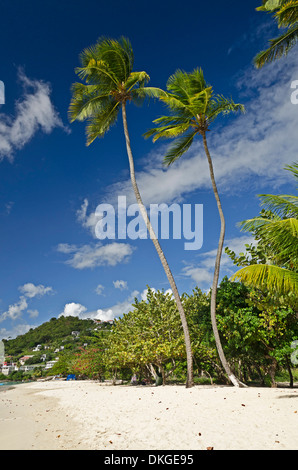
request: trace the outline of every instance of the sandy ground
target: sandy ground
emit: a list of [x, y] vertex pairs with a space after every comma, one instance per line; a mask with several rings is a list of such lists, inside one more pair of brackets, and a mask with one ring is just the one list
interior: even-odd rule
[[298, 450], [298, 388], [243, 388], [212, 386], [196, 386], [188, 390], [183, 386], [115, 386], [86, 381], [50, 381], [18, 385], [12, 389], [0, 392], [0, 450], [81, 450], [206, 450], [208, 446], [218, 450]]

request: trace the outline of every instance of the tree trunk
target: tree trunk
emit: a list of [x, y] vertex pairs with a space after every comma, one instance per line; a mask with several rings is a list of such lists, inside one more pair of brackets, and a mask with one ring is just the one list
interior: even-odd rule
[[294, 380], [291, 368], [289, 357], [286, 357], [286, 365], [288, 370], [290, 381], [290, 385], [289, 383], [290, 388], [293, 388], [294, 384]]
[[232, 372], [224, 354], [217, 326], [216, 317], [216, 305], [217, 289], [220, 269], [220, 265], [225, 235], [225, 221], [223, 212], [215, 180], [212, 160], [209, 151], [205, 132], [202, 134], [203, 138], [204, 147], [209, 166], [210, 176], [215, 197], [217, 203], [218, 211], [220, 216], [221, 226], [215, 265], [211, 297], [211, 307], [210, 309], [212, 326], [218, 353], [223, 367], [229, 379], [235, 387], [244, 386], [235, 376]]
[[271, 387], [276, 389], [277, 385], [275, 378], [277, 367], [278, 364], [276, 359], [274, 358], [272, 358], [272, 362], [270, 367], [269, 368], [269, 373], [271, 381]]
[[193, 362], [190, 337], [184, 309], [180, 298], [176, 284], [168, 264], [149, 219], [146, 209], [142, 201], [137, 184], [135, 176], [134, 163], [131, 148], [127, 124], [126, 111], [125, 103], [122, 103], [122, 114], [125, 138], [130, 170], [130, 175], [132, 184], [136, 199], [147, 228], [163, 267], [171, 287], [177, 306], [179, 312], [184, 334], [185, 343], [187, 360], [187, 374], [186, 387], [189, 388], [193, 386]]

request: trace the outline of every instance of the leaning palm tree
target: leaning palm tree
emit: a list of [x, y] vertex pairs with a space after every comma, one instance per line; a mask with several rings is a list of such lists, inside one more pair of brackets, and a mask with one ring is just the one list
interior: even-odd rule
[[190, 338], [186, 317], [174, 278], [158, 240], [154, 232], [141, 197], [137, 184], [127, 122], [126, 107], [127, 103], [133, 102], [138, 104], [147, 97], [156, 97], [166, 93], [158, 88], [144, 86], [150, 80], [148, 75], [145, 71], [137, 72], [133, 71], [133, 52], [130, 42], [123, 37], [118, 40], [102, 38], [93, 46], [86, 49], [80, 55], [81, 66], [76, 69], [78, 76], [87, 83], [75, 83], [72, 87], [72, 99], [69, 110], [69, 117], [71, 122], [75, 120], [83, 121], [88, 120], [86, 128], [88, 146], [97, 138], [103, 137], [116, 121], [119, 111], [121, 110], [132, 185], [139, 208], [168, 279], [178, 308], [184, 333], [187, 361], [187, 375], [186, 386], [190, 388], [193, 384], [193, 362]]
[[168, 165], [172, 164], [189, 149], [196, 136], [202, 136], [205, 153], [208, 161], [211, 181], [219, 213], [221, 224], [220, 234], [216, 258], [211, 298], [211, 320], [218, 353], [223, 366], [231, 382], [237, 387], [241, 384], [232, 372], [224, 354], [218, 331], [216, 319], [216, 300], [221, 258], [225, 234], [225, 220], [215, 179], [213, 165], [207, 142], [207, 134], [210, 130], [210, 125], [218, 116], [238, 111], [244, 111], [244, 106], [234, 103], [233, 99], [228, 99], [220, 95], [214, 95], [212, 87], [206, 84], [202, 69], [195, 69], [191, 74], [180, 70], [170, 77], [167, 83], [168, 95], [160, 95], [159, 99], [165, 103], [172, 114], [158, 118], [153, 122], [159, 126], [148, 131], [144, 136], [149, 137], [153, 136], [153, 141], [160, 139], [175, 138], [174, 142], [170, 146], [163, 161]]
[[270, 45], [266, 50], [260, 52], [254, 59], [254, 63], [257, 68], [261, 68], [266, 64], [287, 55], [292, 48], [298, 41], [298, 1], [294, 0], [263, 0], [263, 5], [257, 8], [258, 11], [262, 11], [273, 14], [279, 28], [284, 28], [285, 30], [281, 35], [276, 38], [269, 41]]
[[[239, 280], [246, 284], [269, 292], [280, 296], [291, 295], [294, 299], [294, 303], [297, 304], [298, 285], [298, 197], [293, 195], [281, 195], [261, 194], [260, 196], [261, 206], [266, 209], [257, 217], [244, 221], [239, 224], [243, 231], [251, 232], [264, 248], [268, 255], [265, 263], [257, 264], [253, 263], [248, 266], [243, 267], [232, 276], [231, 280]], [[294, 164], [285, 168], [290, 171], [298, 178], [298, 165]]]

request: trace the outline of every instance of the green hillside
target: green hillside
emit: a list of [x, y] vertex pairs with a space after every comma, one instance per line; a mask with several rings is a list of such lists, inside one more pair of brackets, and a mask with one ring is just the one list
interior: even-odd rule
[[[99, 327], [94, 321], [89, 319], [85, 320], [81, 320], [76, 317], [67, 316], [67, 317], [62, 316], [58, 318], [52, 318], [48, 321], [37, 327], [29, 330], [26, 334], [20, 335], [17, 338], [8, 340], [3, 340], [5, 348], [5, 356], [9, 355], [15, 358], [19, 357], [25, 354], [33, 354], [32, 351], [37, 345], [41, 345], [41, 350], [46, 347], [52, 350], [58, 348], [62, 345], [68, 349], [72, 349], [72, 344], [76, 347], [85, 342], [89, 343], [94, 335], [95, 329]], [[76, 335], [72, 334], [72, 332], [80, 332]]]

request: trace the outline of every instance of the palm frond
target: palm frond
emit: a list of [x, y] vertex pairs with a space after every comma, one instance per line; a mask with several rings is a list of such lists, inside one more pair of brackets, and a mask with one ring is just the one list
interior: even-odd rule
[[262, 6], [256, 8], [257, 11], [261, 11], [270, 12], [274, 11], [279, 8], [280, 8], [282, 4], [283, 4], [288, 0], [263, 0], [262, 5]]
[[268, 49], [260, 52], [254, 59], [254, 63], [257, 68], [260, 68], [266, 64], [271, 62], [287, 54], [291, 48], [295, 45], [298, 40], [298, 25], [296, 24], [283, 34], [277, 38], [269, 41], [271, 45]]
[[271, 219], [267, 219], [262, 217], [258, 217], [244, 221], [239, 224], [243, 231], [250, 231], [267, 246], [270, 251], [275, 254], [275, 257], [280, 265], [287, 265], [290, 263], [294, 269], [298, 269], [298, 220], [294, 218], [281, 219], [276, 215]]
[[190, 147], [197, 132], [196, 128], [195, 130], [192, 130], [188, 133], [182, 137], [174, 141], [174, 142], [169, 148], [164, 158], [164, 163], [169, 166], [171, 164], [183, 155]]
[[270, 211], [273, 212], [281, 218], [286, 217], [293, 217], [298, 219], [298, 197], [291, 195], [277, 195], [265, 194], [261, 194], [257, 196], [259, 196], [261, 200], [261, 206]]
[[134, 58], [132, 47], [130, 42], [126, 37], [122, 37], [118, 40], [111, 39], [102, 37], [98, 41], [96, 45], [96, 53], [97, 57], [109, 65], [109, 69], [117, 79], [117, 82], [126, 82], [131, 74], [133, 68]]
[[165, 96], [166, 92], [159, 88], [155, 87], [150, 87], [141, 85], [141, 86], [134, 88], [130, 91], [130, 94], [131, 98], [135, 104], [142, 103], [144, 100], [149, 99], [160, 99], [164, 94]]
[[86, 127], [87, 146], [89, 146], [96, 138], [100, 138], [104, 136], [109, 129], [110, 129], [112, 125], [116, 123], [117, 118], [120, 104], [116, 101], [110, 102], [109, 106], [104, 107], [101, 112], [96, 115], [93, 115], [89, 121], [88, 125]]
[[[238, 223], [237, 225], [241, 228], [242, 231], [248, 232], [255, 233], [260, 229], [263, 227], [267, 227], [272, 221], [272, 219], [265, 218], [261, 216], [259, 216], [251, 219], [247, 219]], [[279, 216], [277, 220], [280, 220]]]
[[297, 178], [298, 181], [298, 163], [294, 163], [291, 165], [286, 165], [285, 168], [286, 170], [291, 172], [295, 178]]
[[211, 101], [210, 99], [208, 114], [208, 118], [209, 122], [212, 122], [218, 115], [223, 114], [221, 115], [226, 115], [232, 112], [234, 113], [239, 112], [244, 113], [245, 109], [244, 105], [237, 103], [234, 102], [231, 98], [229, 99], [221, 95], [216, 95]]
[[147, 138], [148, 137], [154, 136], [153, 137], [153, 142], [155, 142], [159, 139], [162, 139], [175, 138], [185, 133], [189, 127], [188, 123], [182, 122], [184, 123], [174, 125], [164, 126], [154, 129], [152, 129], [143, 135]]
[[69, 108], [68, 113], [69, 119], [71, 123], [75, 120], [83, 121], [89, 117], [93, 114], [97, 114], [100, 110], [110, 99], [109, 93], [103, 94], [98, 94], [98, 87], [95, 85], [85, 85], [81, 83], [74, 83], [72, 86], [72, 97]]
[[267, 290], [274, 293], [278, 293], [281, 295], [288, 295], [289, 293], [298, 294], [298, 273], [273, 265], [259, 264], [255, 264], [243, 268], [236, 272], [231, 278], [232, 282], [237, 280], [249, 286]]
[[143, 72], [131, 72], [131, 73], [125, 83], [125, 87], [129, 92], [136, 84], [140, 87], [144, 87], [144, 85], [150, 81], [150, 77], [149, 76], [146, 72], [142, 71]]
[[298, 21], [298, 1], [292, 1], [294, 0], [290, 1], [289, 1], [280, 7], [280, 8], [275, 15], [278, 21], [278, 26], [281, 27], [287, 27], [291, 26]]
[[196, 117], [189, 103], [190, 102], [182, 101], [178, 96], [171, 94], [167, 93], [167, 94], [160, 96], [160, 100], [167, 105], [168, 108], [173, 112], [179, 112], [182, 116], [182, 114], [186, 116], [186, 118]]
[[273, 252], [278, 253], [278, 257], [285, 263], [291, 261], [297, 268], [298, 252], [298, 220], [294, 218], [288, 218], [277, 221], [273, 221], [267, 226], [265, 230], [263, 226], [258, 232], [269, 245], [273, 251]]

